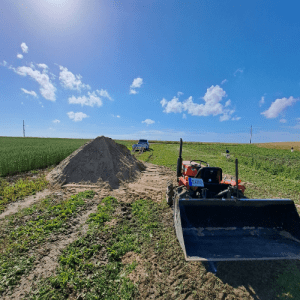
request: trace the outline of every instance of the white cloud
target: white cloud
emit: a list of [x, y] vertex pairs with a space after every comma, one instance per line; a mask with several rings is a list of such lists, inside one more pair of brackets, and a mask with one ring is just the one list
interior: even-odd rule
[[22, 76], [26, 76], [28, 75], [38, 82], [40, 85], [40, 92], [43, 97], [48, 100], [54, 101], [56, 100], [55, 95], [56, 88], [54, 86], [51, 82], [48, 75], [40, 73], [38, 70], [33, 70], [32, 68], [23, 66], [22, 67], [18, 67], [15, 71], [15, 68], [14, 71], [18, 74]]
[[143, 79], [139, 77], [137, 78], [135, 78], [132, 83], [130, 87], [130, 94], [135, 94], [139, 93], [134, 89], [136, 88], [140, 88], [143, 83]]
[[113, 100], [109, 94], [106, 90], [100, 89], [102, 90], [96, 90], [96, 91], [100, 96], [105, 97], [112, 101], [113, 101]]
[[71, 104], [81, 104], [81, 106], [85, 106], [83, 105], [94, 107], [92, 106], [96, 105], [99, 107], [103, 105], [103, 103], [100, 97], [97, 96], [95, 92], [88, 92], [88, 98], [87, 96], [77, 97], [73, 96], [68, 99], [70, 105]]
[[143, 83], [143, 79], [138, 77], [139, 78], [136, 78], [134, 79], [132, 84], [131, 84], [130, 88], [140, 88]]
[[156, 122], [150, 119], [145, 119], [147, 120], [142, 121], [142, 123], [146, 123], [148, 125], [155, 123]]
[[221, 116], [220, 117], [219, 119], [220, 121], [221, 122], [225, 121], [230, 120], [230, 115], [226, 114], [225, 114]]
[[4, 59], [2, 65], [5, 66], [7, 65], [7, 63]]
[[237, 121], [241, 119], [241, 117], [234, 117], [230, 120]]
[[165, 113], [169, 113], [173, 112], [174, 113], [181, 113], [183, 108], [183, 104], [180, 102], [177, 101], [180, 100], [176, 97], [172, 97], [174, 98], [172, 100], [168, 102], [164, 99], [162, 99], [160, 103], [161, 103], [163, 107], [166, 106], [164, 111]]
[[130, 94], [136, 94], [139, 93], [135, 90], [134, 89], [130, 89]]
[[260, 114], [264, 115], [267, 118], [274, 118], [278, 117], [279, 114], [289, 106], [291, 106], [296, 103], [299, 99], [293, 98], [292, 96], [288, 98], [286, 98], [276, 99], [271, 105], [268, 110], [265, 111]]
[[231, 105], [231, 101], [230, 98], [227, 102], [226, 100], [225, 107], [226, 107], [230, 105]]
[[17, 58], [22, 59], [23, 59], [23, 55], [21, 54], [17, 54]]
[[229, 81], [226, 79], [225, 79], [220, 83], [223, 84], [227, 82]]
[[278, 122], [282, 123], [286, 123], [288, 121], [285, 119], [280, 119], [280, 121]]
[[80, 90], [83, 88], [91, 89], [90, 88], [90, 86], [86, 84], [83, 84], [81, 80], [82, 76], [80, 75], [75, 75], [66, 68], [62, 66], [59, 66], [59, 67], [61, 71], [59, 75], [59, 80], [61, 81], [61, 85], [65, 88], [68, 89], [81, 91]]
[[186, 114], [183, 114], [183, 119], [186, 119], [187, 118]]
[[223, 115], [219, 117], [220, 122], [226, 121], [231, 119], [231, 115], [236, 111], [233, 110], [225, 110]]
[[22, 105], [25, 103], [21, 102]]
[[262, 96], [260, 101], [259, 102], [259, 107], [261, 107], [265, 102], [265, 98], [266, 97]]
[[33, 91], [29, 91], [23, 88], [21, 88], [22, 91], [27, 94], [31, 95], [35, 97], [37, 97], [37, 94]]
[[48, 69], [48, 66], [46, 64], [40, 63], [42, 64], [37, 64], [38, 67], [44, 69]]
[[202, 99], [206, 102], [204, 104], [200, 104], [193, 102], [193, 98], [191, 96], [183, 102], [179, 102], [178, 97], [174, 97], [169, 103], [164, 97], [160, 102], [163, 108], [165, 113], [180, 113], [186, 110], [188, 114], [195, 116], [224, 115], [220, 117], [220, 121], [230, 120], [231, 115], [236, 111], [224, 108], [232, 103], [229, 99], [226, 103], [224, 107], [220, 102], [223, 98], [227, 96], [226, 93], [220, 86], [216, 85], [209, 88]]
[[167, 103], [168, 103], [166, 99], [164, 97], [160, 102], [163, 108]]
[[21, 45], [21, 50], [22, 48], [23, 53], [28, 53], [28, 46], [23, 42]]
[[60, 120], [56, 119], [51, 122], [58, 124], [59, 122], [60, 124]]
[[237, 69], [234, 73], [234, 75], [235, 77], [237, 73], [243, 73], [243, 69], [239, 69], [241, 68]]
[[177, 97], [179, 97], [184, 94], [185, 93], [183, 93], [179, 91], [178, 93], [177, 91]]
[[118, 115], [115, 117], [120, 118], [120, 116]]
[[116, 115], [112, 114], [112, 117], [120, 118], [120, 116], [118, 115], [114, 116]]
[[226, 96], [226, 92], [220, 87], [217, 84], [216, 86], [212, 86], [208, 88], [206, 93], [203, 98], [205, 102], [205, 104], [198, 104], [193, 102], [192, 97], [189, 97], [183, 104], [184, 111], [185, 110], [187, 110], [189, 114], [199, 116], [207, 116], [211, 115], [216, 116], [216, 115], [224, 113], [223, 104], [219, 103], [222, 99], [222, 98]]
[[73, 111], [69, 112], [67, 114], [71, 120], [72, 120], [76, 122], [78, 121], [82, 121], [83, 118], [87, 118], [88, 116], [85, 114], [81, 112], [74, 113]]

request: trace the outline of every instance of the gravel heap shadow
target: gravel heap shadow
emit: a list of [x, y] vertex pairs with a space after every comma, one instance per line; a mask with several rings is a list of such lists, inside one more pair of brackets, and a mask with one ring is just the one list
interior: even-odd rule
[[46, 178], [52, 186], [57, 185], [61, 185], [69, 183], [86, 183], [100, 185], [107, 184], [107, 182], [112, 189], [117, 189], [122, 182], [128, 182], [133, 181], [140, 171], [145, 170], [144, 164], [136, 159], [125, 146], [117, 143], [110, 138], [104, 136], [100, 136], [82, 146], [65, 159], [55, 168], [48, 174]]

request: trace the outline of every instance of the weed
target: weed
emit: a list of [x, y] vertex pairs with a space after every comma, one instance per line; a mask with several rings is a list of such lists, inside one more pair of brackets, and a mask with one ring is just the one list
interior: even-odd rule
[[5, 209], [8, 204], [17, 200], [23, 199], [25, 197], [29, 195], [33, 195], [38, 191], [40, 191], [44, 189], [48, 184], [48, 183], [45, 178], [45, 176], [43, 176], [36, 179], [31, 180], [27, 179], [23, 180], [24, 179], [19, 179], [15, 184], [11, 185], [4, 179], [0, 179], [0, 213]]
[[[131, 251], [137, 248], [136, 246], [138, 238], [133, 236], [129, 225], [125, 223], [112, 233], [107, 228], [104, 223], [110, 220], [117, 206], [119, 205], [116, 199], [112, 197], [107, 197], [102, 200], [102, 203], [98, 205], [97, 212], [90, 215], [87, 221], [89, 225], [89, 229], [86, 235], [70, 244], [63, 252], [59, 259], [59, 267], [57, 270], [57, 275], [40, 282], [37, 295], [27, 295], [34, 299], [48, 299], [52, 297], [59, 299], [72, 295], [79, 297], [83, 295], [88, 299], [131, 299], [136, 290], [135, 286], [126, 276], [136, 268], [136, 262], [124, 267], [119, 258], [124, 255], [127, 251]], [[99, 254], [100, 250], [108, 254], [109, 258], [104, 264], [100, 264], [94, 260]], [[100, 241], [103, 234], [105, 237], [105, 242]]]
[[[85, 207], [85, 198], [91, 198], [95, 195], [93, 191], [86, 191], [77, 194], [64, 201], [57, 203], [47, 196], [40, 204], [23, 210], [19, 213], [8, 218], [9, 222], [7, 227], [2, 230], [0, 237], [1, 250], [0, 265], [0, 295], [10, 286], [15, 286], [19, 281], [22, 275], [28, 273], [31, 269], [35, 260], [35, 256], [29, 254], [29, 250], [37, 249], [38, 245], [46, 241], [47, 236], [54, 232], [64, 231], [69, 227], [67, 220], [75, 216], [79, 209]], [[72, 257], [62, 261], [65, 262], [72, 261]]]

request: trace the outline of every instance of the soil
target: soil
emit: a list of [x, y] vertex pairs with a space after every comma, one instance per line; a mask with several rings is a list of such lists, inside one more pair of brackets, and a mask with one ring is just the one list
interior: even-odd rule
[[111, 139], [103, 136], [100, 136], [95, 139], [90, 141], [75, 151], [65, 159], [47, 175], [47, 179], [52, 186], [70, 183], [85, 183], [90, 184], [92, 183], [101, 186], [108, 184], [112, 188], [118, 188], [121, 183], [134, 180], [135, 176], [141, 171], [145, 169], [143, 163], [137, 160], [124, 145], [118, 144]]
[[138, 264], [134, 270], [134, 271], [130, 273], [128, 277], [130, 280], [136, 284], [137, 282], [141, 281], [143, 282], [148, 275], [146, 272], [144, 265], [144, 261], [139, 254], [138, 254], [134, 252], [128, 252], [123, 256], [122, 261], [123, 264], [132, 264], [135, 260]]
[[19, 210], [30, 206], [31, 205], [39, 201], [49, 195], [53, 193], [54, 192], [48, 189], [46, 189], [42, 191], [36, 193], [36, 195], [32, 195], [28, 197], [27, 197], [23, 200], [9, 204], [4, 212], [0, 214], [0, 220], [11, 214], [17, 213]]
[[90, 206], [87, 211], [71, 221], [74, 227], [68, 232], [68, 235], [64, 234], [59, 234], [53, 235], [49, 237], [49, 241], [43, 244], [41, 248], [35, 251], [35, 254], [38, 255], [34, 269], [30, 273], [27, 277], [23, 276], [19, 285], [14, 289], [12, 294], [3, 298], [4, 300], [11, 299], [22, 299], [30, 290], [34, 284], [34, 282], [41, 278], [45, 278], [55, 274], [55, 270], [58, 266], [58, 259], [61, 254], [61, 251], [67, 247], [71, 243], [77, 239], [80, 235], [84, 235], [88, 228], [88, 224], [85, 223], [91, 213], [95, 213], [97, 209], [97, 202], [96, 198], [93, 202], [89, 202]]
[[[27, 276], [23, 276], [19, 285], [14, 289], [13, 293], [4, 297], [4, 299], [21, 299], [34, 286], [34, 282], [43, 277], [48, 277], [53, 275], [58, 264], [57, 262], [62, 250], [69, 244], [85, 233], [88, 227], [85, 223], [89, 215], [96, 211], [97, 206], [106, 196], [113, 196], [122, 202], [130, 203], [137, 199], [144, 198], [152, 199], [154, 201], [161, 201], [165, 198], [166, 182], [169, 180], [176, 182], [176, 173], [166, 167], [145, 163], [144, 171], [135, 174], [135, 182], [122, 182], [118, 189], [112, 189], [109, 185], [73, 184], [67, 184], [62, 186], [54, 185], [49, 189], [36, 194], [36, 198], [30, 196], [8, 208], [1, 214], [4, 216], [17, 211], [20, 208], [24, 208], [29, 206], [33, 203], [42, 199], [42, 194], [49, 196], [60, 197], [64, 200], [68, 198], [72, 195], [87, 190], [93, 189], [95, 192], [95, 196], [89, 204], [90, 208], [83, 214], [72, 220], [75, 228], [67, 234], [60, 234], [49, 238], [49, 242], [43, 245], [36, 251], [39, 257], [33, 270]], [[135, 282], [146, 277], [146, 273], [142, 263], [142, 259], [135, 254], [131, 254], [134, 258], [139, 264], [134, 271], [130, 275], [130, 279]], [[115, 226], [117, 221], [114, 219], [106, 225]], [[41, 173], [47, 172], [44, 169]], [[77, 230], [82, 226], [80, 231]], [[119, 215], [117, 210], [116, 215]]]

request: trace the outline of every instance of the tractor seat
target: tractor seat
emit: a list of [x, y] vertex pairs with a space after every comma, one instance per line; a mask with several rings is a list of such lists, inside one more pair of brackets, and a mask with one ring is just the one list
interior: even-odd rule
[[217, 183], [219, 184], [222, 179], [222, 169], [217, 167], [202, 167], [204, 168], [200, 168], [200, 172], [198, 169], [196, 176], [194, 177], [203, 179], [204, 183]]

